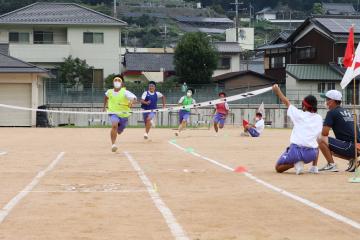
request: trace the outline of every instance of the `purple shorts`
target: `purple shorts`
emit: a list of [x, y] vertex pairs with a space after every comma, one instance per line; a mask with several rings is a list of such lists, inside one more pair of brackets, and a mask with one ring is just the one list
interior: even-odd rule
[[143, 113], [143, 119], [145, 123], [147, 120], [147, 119], [151, 120], [155, 117], [156, 113], [154, 112], [145, 112], [147, 113]]
[[291, 144], [287, 149], [280, 157], [277, 163], [277, 165], [291, 164], [294, 164], [300, 161], [302, 161], [306, 164], [312, 162], [317, 159], [318, 153], [318, 148], [314, 148], [302, 147], [295, 144]]
[[185, 110], [180, 110], [179, 113], [179, 121], [181, 124], [184, 120], [187, 121], [188, 121], [190, 117], [190, 112]]
[[114, 114], [110, 114], [110, 120], [112, 124], [118, 124], [118, 128], [117, 131], [119, 134], [123, 132], [123, 131], [126, 127], [128, 123], [128, 118], [122, 118]]
[[216, 113], [213, 119], [214, 123], [219, 123], [222, 127], [225, 123], [226, 117], [226, 115], [220, 113]]
[[249, 134], [253, 137], [259, 137], [260, 135], [260, 133], [254, 128], [249, 128], [248, 130]]

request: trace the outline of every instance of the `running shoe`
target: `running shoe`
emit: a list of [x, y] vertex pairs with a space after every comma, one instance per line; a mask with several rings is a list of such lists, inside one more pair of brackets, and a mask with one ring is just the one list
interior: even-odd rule
[[114, 143], [112, 146], [112, 152], [116, 152], [118, 148]]
[[321, 171], [326, 171], [333, 172], [337, 172], [339, 171], [336, 164], [334, 163], [329, 163], [323, 167], [318, 170]]
[[358, 160], [356, 163], [356, 159], [351, 159], [350, 161], [349, 159], [348, 168], [347, 167], [346, 171], [351, 172], [355, 172], [355, 170], [358, 166], [359, 167], [360, 162]]

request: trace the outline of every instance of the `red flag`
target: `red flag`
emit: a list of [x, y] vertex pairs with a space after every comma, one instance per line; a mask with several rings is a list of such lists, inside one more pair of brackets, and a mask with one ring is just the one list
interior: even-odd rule
[[343, 64], [346, 68], [351, 67], [353, 61], [354, 55], [354, 27], [352, 26], [349, 31], [349, 35], [346, 48], [345, 55], [343, 59]]

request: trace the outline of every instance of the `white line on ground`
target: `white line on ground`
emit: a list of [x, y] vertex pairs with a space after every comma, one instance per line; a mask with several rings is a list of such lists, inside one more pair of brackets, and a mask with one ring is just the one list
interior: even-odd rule
[[65, 191], [67, 190], [59, 191], [55, 191], [57, 190], [51, 191], [41, 190], [33, 191], [29, 191], [29, 193], [140, 193], [147, 192], [147, 190], [143, 189], [145, 190], [107, 190], [109, 191], [103, 190], [97, 191], [93, 190], [89, 191]]
[[6, 155], [8, 153], [6, 152], [0, 152], [0, 157], [2, 155]]
[[11, 211], [27, 194], [31, 192], [45, 174], [53, 169], [62, 159], [65, 153], [61, 151], [58, 155], [47, 167], [47, 168], [39, 172], [38, 173], [28, 185], [13, 198], [0, 210], [0, 224], [1, 224]]
[[128, 159], [135, 170], [137, 171], [138, 175], [142, 181], [155, 205], [163, 216], [167, 224], [170, 229], [173, 236], [178, 240], [189, 240], [189, 239], [186, 234], [181, 225], [178, 223], [170, 209], [169, 209], [163, 201], [160, 196], [154, 189], [150, 181], [135, 159], [128, 152], [124, 152], [124, 153]]
[[[292, 199], [299, 202], [304, 204], [319, 211], [324, 214], [333, 218], [339, 221], [349, 225], [357, 229], [360, 229], [360, 223], [339, 214], [333, 211], [323, 207], [313, 202], [282, 189], [262, 180], [251, 174], [247, 172], [242, 173], [250, 179], [272, 190]], [[203, 159], [216, 165], [226, 169], [230, 171], [234, 171], [235, 169], [219, 162], [194, 152], [188, 152], [195, 156]], [[183, 151], [186, 152], [186, 149], [182, 147], [175, 142], [169, 141], [170, 144]]]

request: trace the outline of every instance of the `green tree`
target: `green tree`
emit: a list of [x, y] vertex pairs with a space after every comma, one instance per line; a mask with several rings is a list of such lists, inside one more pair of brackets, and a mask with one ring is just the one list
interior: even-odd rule
[[179, 41], [175, 50], [174, 61], [176, 74], [179, 78], [181, 82], [184, 82], [196, 84], [200, 84], [209, 83], [212, 75], [217, 66], [218, 54], [216, 50], [210, 42], [206, 34], [198, 32], [194, 33], [186, 33]]
[[312, 13], [315, 14], [321, 14], [319, 15], [323, 14], [323, 11], [321, 3], [315, 3], [313, 4]]
[[81, 84], [86, 88], [87, 88], [91, 87], [92, 79], [92, 71], [93, 67], [91, 67], [87, 64], [85, 60], [82, 60], [78, 58], [75, 58], [75, 60], [72, 56], [68, 56], [70, 57], [65, 58], [63, 63], [61, 63], [58, 69], [59, 72], [58, 79], [60, 83], [64, 84], [65, 87], [68, 88], [74, 87], [77, 84]]

